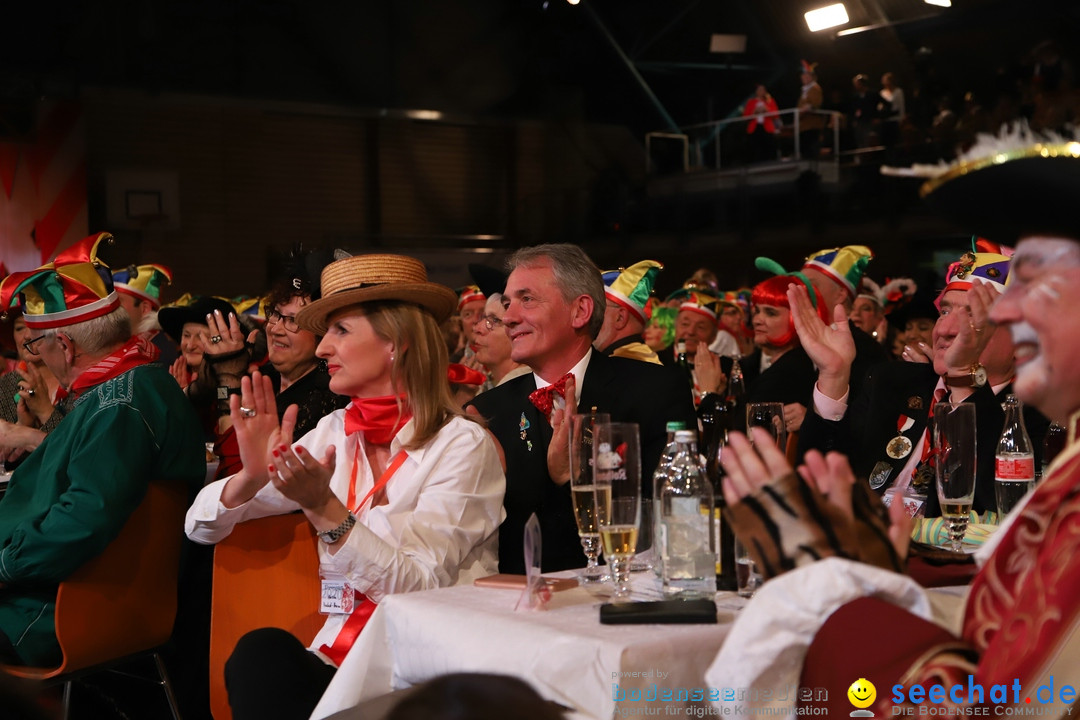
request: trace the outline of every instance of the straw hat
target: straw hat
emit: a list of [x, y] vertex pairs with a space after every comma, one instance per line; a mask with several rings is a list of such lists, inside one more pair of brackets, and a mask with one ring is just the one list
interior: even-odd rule
[[446, 320], [455, 309], [458, 298], [452, 289], [441, 284], [429, 282], [423, 263], [411, 257], [385, 254], [372, 254], [349, 257], [332, 263], [323, 270], [321, 278], [322, 298], [303, 307], [297, 314], [297, 321], [300, 326], [319, 335], [325, 335], [327, 328], [327, 317], [340, 308], [372, 301], [393, 300], [417, 304], [430, 312], [438, 323]]

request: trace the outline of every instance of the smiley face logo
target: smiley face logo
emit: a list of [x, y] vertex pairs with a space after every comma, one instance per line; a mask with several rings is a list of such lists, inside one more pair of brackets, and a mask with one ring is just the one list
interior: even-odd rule
[[853, 706], [859, 710], [851, 713], [852, 716], [873, 716], [874, 713], [864, 710], [875, 702], [876, 698], [876, 688], [872, 683], [864, 678], [860, 678], [848, 688], [847, 695], [849, 700]]

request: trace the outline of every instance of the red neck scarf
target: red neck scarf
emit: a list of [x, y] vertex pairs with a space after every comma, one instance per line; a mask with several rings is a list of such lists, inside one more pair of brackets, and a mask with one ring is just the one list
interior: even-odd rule
[[[64, 394], [73, 393], [77, 396], [87, 389], [94, 386], [117, 377], [135, 367], [149, 363], [155, 359], [152, 352], [148, 350], [146, 341], [138, 336], [132, 336], [124, 345], [83, 372], [76, 378]], [[58, 390], [58, 401], [62, 395]]]
[[348, 436], [358, 431], [363, 433], [367, 442], [386, 446], [413, 415], [406, 403], [403, 409], [399, 411], [398, 396], [391, 396], [368, 398], [352, 398], [351, 404], [346, 408], [345, 421], [345, 431]]

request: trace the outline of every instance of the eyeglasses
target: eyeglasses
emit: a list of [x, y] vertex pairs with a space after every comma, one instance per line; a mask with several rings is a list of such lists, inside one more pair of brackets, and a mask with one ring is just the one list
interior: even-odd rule
[[284, 315], [275, 309], [270, 311], [267, 315], [267, 324], [281, 322], [283, 327], [286, 331], [295, 333], [300, 329], [297, 323], [295, 316], [290, 316]]
[[482, 319], [485, 327], [488, 331], [492, 331], [497, 327], [503, 326], [503, 320], [493, 315], [485, 315]]
[[39, 356], [39, 351], [33, 346], [38, 342], [52, 336], [46, 335], [42, 335], [22, 343], [23, 347], [30, 355]]

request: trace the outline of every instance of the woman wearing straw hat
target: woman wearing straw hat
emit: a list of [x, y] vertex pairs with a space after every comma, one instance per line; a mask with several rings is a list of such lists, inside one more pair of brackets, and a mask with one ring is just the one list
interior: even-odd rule
[[245, 519], [302, 510], [319, 535], [323, 597], [342, 598], [339, 604], [323, 608], [328, 618], [307, 652], [288, 632], [271, 628], [254, 631], [242, 638], [225, 668], [234, 717], [307, 717], [377, 603], [386, 595], [462, 583], [496, 572], [496, 534], [503, 517], [504, 477], [493, 441], [482, 426], [465, 417], [453, 403], [447, 378], [447, 351], [438, 326], [455, 308], [456, 296], [449, 288], [429, 282], [422, 262], [393, 254], [350, 257], [330, 264], [322, 273], [322, 298], [303, 307], [296, 316], [299, 326], [323, 337], [316, 354], [327, 362], [331, 391], [351, 397], [350, 405], [329, 415], [294, 445], [292, 435], [298, 409], [290, 406], [279, 424], [271, 382], [257, 372], [242, 381], [242, 395], [231, 398], [231, 411], [244, 468], [234, 476], [206, 486], [188, 512], [186, 530], [192, 541], [215, 543]]

